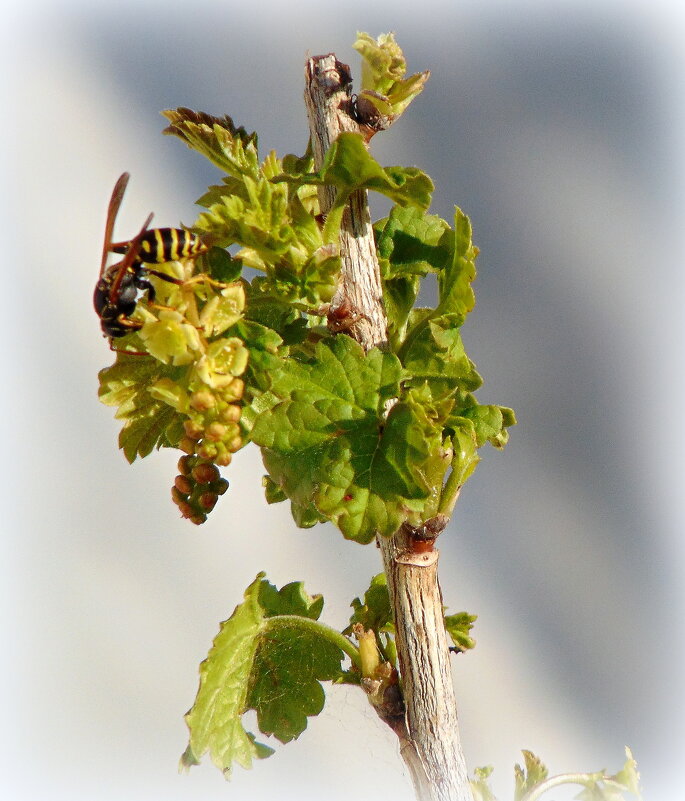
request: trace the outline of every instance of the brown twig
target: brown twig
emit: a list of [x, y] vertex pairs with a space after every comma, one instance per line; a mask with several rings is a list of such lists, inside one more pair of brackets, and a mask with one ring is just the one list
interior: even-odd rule
[[[393, 608], [402, 692], [397, 686], [387, 704], [376, 705], [377, 713], [398, 735], [402, 757], [409, 770], [419, 801], [473, 801], [461, 748], [437, 568], [438, 552], [433, 546], [447, 519], [429, 521], [419, 530], [404, 525], [392, 538], [378, 538]], [[380, 275], [366, 191], [354, 192], [344, 214], [340, 242], [342, 269], [339, 287], [331, 305], [329, 320], [349, 313], [351, 322], [344, 330], [367, 350], [387, 344], [387, 321], [383, 305]], [[349, 68], [329, 54], [308, 59], [305, 70], [305, 95], [316, 166], [320, 167], [331, 144], [342, 131], [363, 132], [351, 111], [351, 77]], [[322, 213], [327, 213], [336, 198], [334, 187], [321, 187], [319, 196]]]

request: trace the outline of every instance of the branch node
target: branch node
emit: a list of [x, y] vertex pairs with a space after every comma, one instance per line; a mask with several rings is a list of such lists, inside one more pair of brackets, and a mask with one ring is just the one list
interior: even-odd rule
[[420, 552], [416, 550], [407, 549], [396, 553], [394, 559], [397, 564], [408, 565], [420, 567], [427, 567], [437, 563], [439, 556], [439, 550], [431, 550]]

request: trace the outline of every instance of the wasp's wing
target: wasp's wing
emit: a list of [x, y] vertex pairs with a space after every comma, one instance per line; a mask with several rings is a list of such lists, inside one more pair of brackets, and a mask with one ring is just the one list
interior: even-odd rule
[[136, 260], [144, 237], [153, 218], [153, 213], [150, 214], [137, 235], [130, 243], [129, 248], [121, 261], [110, 269], [117, 269], [117, 274], [110, 288], [109, 295], [110, 303], [116, 304], [119, 288], [124, 276], [128, 270]]
[[106, 222], [100, 273], [101, 278], [105, 270], [106, 263], [111, 247], [111, 241], [115, 222], [130, 177], [130, 173], [125, 172], [119, 178], [116, 183], [112, 193], [108, 209]]

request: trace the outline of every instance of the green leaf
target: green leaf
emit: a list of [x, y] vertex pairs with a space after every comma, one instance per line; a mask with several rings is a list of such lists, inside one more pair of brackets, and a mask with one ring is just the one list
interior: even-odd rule
[[437, 268], [438, 291], [439, 297], [437, 306], [434, 310], [426, 309], [415, 309], [409, 316], [406, 349], [412, 338], [418, 336], [422, 329], [435, 319], [442, 328], [459, 328], [475, 304], [475, 297], [471, 284], [476, 275], [475, 260], [479, 250], [472, 244], [470, 220], [457, 208], [455, 212], [455, 230], [445, 230], [432, 253], [433, 262], [410, 262], [416, 269], [423, 270], [428, 266]]
[[493, 771], [493, 766], [475, 768], [474, 773], [474, 778], [469, 781], [473, 795], [474, 801], [497, 801], [489, 785], [489, 779]]
[[255, 133], [248, 134], [244, 127], [236, 127], [229, 116], [217, 117], [201, 112], [195, 112], [187, 108], [178, 108], [161, 112], [171, 123], [162, 133], [174, 135], [185, 141], [187, 145], [204, 155], [220, 169], [233, 176], [249, 175], [256, 177], [258, 169], [257, 137]]
[[[383, 168], [369, 153], [360, 134], [348, 132], [342, 132], [326, 153], [324, 163], [318, 172], [295, 176], [283, 174], [273, 180], [295, 183], [293, 184], [328, 185], [335, 186], [338, 190], [335, 206], [341, 214], [348, 197], [354, 191], [360, 189], [370, 189], [385, 195], [401, 206], [412, 204], [426, 209], [430, 204], [433, 184], [427, 175], [417, 168], [391, 167]], [[334, 212], [330, 212], [329, 221]], [[331, 241], [330, 235], [325, 240]]]
[[300, 176], [312, 171], [314, 167], [314, 158], [312, 145], [310, 139], [305, 154], [301, 157], [290, 154], [283, 157], [282, 164], [283, 170], [286, 174], [294, 176]]
[[495, 405], [481, 405], [477, 404], [463, 411], [463, 417], [469, 419], [473, 422], [477, 445], [479, 448], [487, 441], [497, 448], [502, 449], [508, 441], [509, 434], [506, 428], [517, 423], [513, 410]]
[[280, 615], [296, 615], [317, 621], [323, 609], [324, 601], [323, 596], [319, 594], [312, 596], [305, 592], [303, 582], [292, 582], [284, 586], [279, 590], [273, 585], [266, 581], [261, 581], [259, 588], [259, 602], [266, 617], [274, 617]]
[[350, 619], [350, 624], [344, 633], [350, 633], [354, 624], [358, 623], [362, 624], [365, 630], [372, 630], [376, 632], [387, 631], [394, 632], [394, 627], [391, 604], [387, 584], [387, 577], [385, 573], [380, 573], [372, 578], [369, 587], [364, 594], [363, 603], [359, 598], [355, 598], [351, 604], [354, 611]]
[[306, 504], [299, 504], [295, 501], [291, 501], [291, 511], [294, 521], [299, 528], [310, 528], [319, 523], [326, 522], [326, 517], [319, 512], [312, 503]]
[[[261, 582], [259, 601], [270, 619], [256, 655], [248, 705], [257, 711], [260, 732], [274, 735], [284, 744], [297, 737], [307, 727], [307, 716], [319, 715], [326, 697], [319, 681], [339, 677], [342, 651], [314, 629], [304, 628], [301, 620], [290, 620], [294, 616], [317, 621], [323, 607], [323, 596], [310, 597], [305, 593], [301, 582], [288, 584], [279, 591], [267, 582]], [[282, 623], [276, 616], [288, 616], [287, 622]]]
[[471, 284], [476, 274], [475, 261], [479, 250], [472, 244], [472, 231], [470, 219], [457, 207], [455, 213], [452, 262], [438, 274], [439, 303], [436, 309], [436, 316], [447, 314], [456, 314], [463, 320], [475, 305], [475, 297]]
[[640, 779], [640, 775], [637, 767], [637, 763], [633, 756], [631, 749], [626, 746], [625, 751], [627, 758], [622, 769], [612, 778], [628, 791], [641, 799]]
[[[460, 210], [456, 208], [454, 232], [442, 218], [422, 213], [418, 208], [394, 209], [387, 219], [376, 225], [375, 229], [384, 286], [389, 296], [388, 312], [391, 340], [398, 351], [409, 349], [413, 338], [430, 336], [424, 329], [433, 322], [446, 331], [459, 328], [474, 305], [476, 299], [470, 284], [475, 277], [475, 261], [478, 251], [472, 243], [470, 221]], [[436, 309], [411, 309], [420, 289], [417, 278], [423, 277], [430, 272], [437, 272], [439, 299]]]
[[428, 273], [445, 269], [453, 257], [450, 249], [452, 233], [448, 223], [436, 216], [428, 214], [414, 206], [400, 207], [395, 205], [388, 218], [376, 223], [374, 227], [384, 289], [384, 298], [391, 341], [397, 349], [404, 337], [409, 315], [418, 295], [420, 283], [419, 279]]
[[525, 763], [525, 769], [518, 764], [515, 765], [515, 778], [514, 801], [521, 801], [525, 794], [538, 784], [546, 779], [548, 775], [548, 770], [538, 757], [528, 750], [522, 750]]
[[[309, 528], [319, 523], [326, 522], [326, 518], [319, 513], [312, 504], [303, 507], [291, 501], [291, 512], [296, 525], [301, 528]], [[278, 503], [287, 500], [287, 496], [275, 483], [269, 475], [263, 476], [263, 483], [265, 490], [265, 499], [268, 504]], [[351, 633], [346, 630], [345, 633]]]
[[400, 207], [395, 205], [388, 217], [374, 224], [378, 254], [384, 265], [383, 276], [386, 280], [400, 276], [417, 275], [424, 276], [429, 272], [437, 272], [448, 267], [453, 257], [452, 234], [449, 224], [438, 216], [425, 213], [422, 209], [415, 206]]
[[424, 323], [416, 326], [408, 337], [400, 352], [400, 357], [406, 370], [411, 376], [412, 386], [425, 382], [429, 385], [433, 398], [447, 397], [459, 391], [472, 391], [481, 386], [482, 380], [473, 363], [466, 354], [459, 330], [461, 318], [455, 313], [427, 319]]
[[130, 464], [139, 456], [144, 458], [155, 448], [173, 446], [179, 441], [176, 433], [182, 417], [172, 407], [150, 394], [149, 389], [159, 380], [166, 377], [178, 377], [179, 369], [164, 365], [154, 358], [117, 352], [116, 363], [100, 371], [98, 397], [103, 404], [117, 407], [116, 418], [125, 421], [119, 436], [119, 445]]
[[477, 616], [471, 615], [466, 612], [462, 612], [453, 615], [445, 616], [444, 620], [446, 629], [456, 649], [462, 651], [473, 649], [477, 642], [469, 635]]
[[335, 291], [341, 266], [337, 246], [325, 244], [322, 231], [313, 213], [307, 209], [298, 195], [290, 192], [286, 183], [274, 183], [269, 176], [276, 166], [266, 161], [257, 177], [241, 176], [240, 180], [231, 178], [224, 179], [225, 186], [212, 187], [198, 202], [207, 208], [196, 221], [195, 230], [208, 240], [226, 247], [236, 243], [242, 246], [236, 257], [243, 265], [264, 272], [265, 277], [252, 281], [252, 295], [273, 298], [304, 310], [316, 308], [330, 301]]
[[270, 393], [280, 401], [257, 416], [251, 439], [262, 447], [265, 466], [273, 480], [298, 507], [313, 505], [319, 513], [338, 526], [346, 537], [365, 543], [378, 533], [389, 537], [406, 519], [417, 524], [422, 515], [431, 516], [437, 497], [435, 487], [447, 468], [440, 435], [419, 404], [408, 398], [386, 411], [387, 403], [400, 395], [401, 368], [396, 356], [373, 349], [366, 355], [360, 346], [344, 334], [319, 341], [312, 355], [283, 361], [281, 369], [273, 375]]
[[[342, 632], [348, 635], [352, 633], [355, 624], [361, 624], [366, 632], [370, 630], [375, 633], [377, 646], [383, 660], [397, 666], [397, 651], [394, 639], [395, 629], [385, 572], [372, 577], [369, 588], [365, 591], [363, 603], [359, 598], [355, 598], [351, 604], [354, 611], [350, 618], [349, 626]], [[356, 677], [351, 677], [353, 682]]]
[[277, 333], [282, 340], [285, 330], [299, 319], [299, 313], [291, 304], [279, 298], [260, 292], [257, 283], [259, 279], [254, 279], [252, 284], [248, 285], [248, 303], [245, 314], [246, 318]]
[[622, 769], [615, 775], [606, 775], [604, 771], [599, 771], [595, 773], [582, 774], [576, 779], [576, 783], [581, 784], [585, 787], [576, 797], [580, 801], [625, 801], [624, 793], [628, 792], [641, 800], [640, 779], [636, 764], [630, 749], [625, 747], [627, 759]]
[[261, 573], [245, 592], [244, 602], [236, 608], [230, 619], [223, 623], [206, 660], [200, 665], [200, 685], [194, 705], [185, 717], [190, 733], [189, 744], [180, 762], [185, 768], [198, 763], [207, 750], [216, 766], [229, 776], [234, 762], [249, 769], [253, 758], [259, 758], [254, 739], [243, 729], [241, 718], [247, 708], [248, 686], [264, 620], [264, 612], [258, 600], [262, 577]]
[[245, 265], [264, 270], [264, 266], [256, 260], [274, 262], [285, 255], [294, 238], [287, 207], [288, 200], [286, 187], [272, 183], [257, 169], [255, 175], [240, 176], [240, 180], [227, 179], [224, 186], [213, 187], [197, 202], [207, 209], [197, 220], [195, 230], [217, 244], [226, 247], [237, 243], [255, 253], [248, 253], [250, 259], [241, 258]]
[[[392, 409], [386, 422], [379, 448], [386, 462], [394, 468], [397, 474], [397, 486], [405, 497], [419, 499], [438, 493], [446, 470], [449, 464], [448, 456], [443, 446], [441, 429], [429, 415], [426, 409], [413, 393], [409, 392], [403, 394], [402, 398]], [[423, 508], [425, 519], [432, 516], [436, 509], [428, 502]]]
[[491, 405], [480, 405], [471, 393], [459, 391], [455, 396], [455, 403], [444, 424], [447, 430], [468, 432], [473, 439], [478, 449], [488, 441], [497, 449], [502, 449], [508, 441], [509, 435], [507, 428], [516, 424], [516, 417], [510, 408]]
[[282, 502], [287, 500], [287, 496], [282, 491], [267, 474], [262, 479], [265, 492], [265, 498], [268, 505]]
[[253, 320], [241, 319], [225, 334], [241, 339], [249, 353], [245, 375], [246, 386], [241, 424], [249, 433], [256, 416], [264, 406], [262, 396], [269, 388], [271, 381], [270, 376], [273, 371], [280, 367], [282, 360], [278, 354], [282, 343], [282, 338], [274, 329]]
[[615, 783], [600, 771], [594, 774], [586, 774], [584, 778], [575, 782], [584, 785], [584, 789], [574, 797], [580, 801], [624, 801], [623, 788]]
[[455, 481], [460, 488], [473, 472], [480, 459], [478, 454], [475, 434], [472, 423], [464, 418], [453, 418], [448, 422], [454, 431], [452, 442], [454, 452], [451, 466]]
[[430, 178], [418, 168], [392, 167], [383, 168], [370, 154], [365, 145], [362, 136], [356, 133], [342, 132], [329, 148], [320, 173], [320, 183], [336, 186], [341, 194], [347, 195], [358, 189], [371, 189], [385, 195], [401, 206], [412, 204], [424, 208], [429, 207], [434, 186]]
[[371, 93], [369, 97], [373, 100], [380, 113], [393, 118], [399, 116], [422, 90], [430, 75], [428, 71], [405, 78], [406, 64], [403, 54], [392, 33], [382, 34], [376, 39], [365, 33], [358, 33], [356, 41], [353, 46], [362, 56], [362, 89], [384, 96], [376, 99]]
[[419, 292], [420, 280], [418, 276], [400, 277], [383, 282], [383, 297], [388, 323], [388, 337], [394, 352], [398, 351], [404, 338], [406, 326], [408, 319]]
[[200, 685], [194, 705], [185, 717], [190, 733], [189, 745], [182, 758], [182, 765], [188, 767], [199, 762], [207, 751], [216, 765], [228, 776], [234, 763], [249, 769], [253, 760], [269, 754], [242, 725], [242, 716], [249, 709], [256, 710], [259, 729], [262, 733], [275, 736], [284, 743], [296, 738], [307, 726], [307, 717], [318, 714], [323, 707], [324, 695], [320, 681], [339, 677], [343, 652], [327, 635], [328, 628], [317, 622], [323, 603], [321, 596], [308, 596], [300, 582], [288, 584], [279, 591], [259, 574], [245, 592], [244, 599], [229, 619], [222, 624], [207, 658], [200, 666]]
[[[224, 283], [232, 283], [240, 278], [242, 270], [242, 262], [238, 259], [234, 259], [225, 249], [217, 247], [212, 247], [206, 255], [200, 258], [206, 259], [207, 267], [207, 273], [215, 280]], [[198, 262], [198, 270], [203, 266]]]

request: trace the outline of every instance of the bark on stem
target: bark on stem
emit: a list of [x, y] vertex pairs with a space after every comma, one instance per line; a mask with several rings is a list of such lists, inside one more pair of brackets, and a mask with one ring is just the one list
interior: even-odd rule
[[[473, 801], [460, 743], [456, 708], [443, 615], [442, 599], [437, 574], [438, 552], [431, 544], [417, 549], [411, 530], [404, 527], [391, 538], [379, 538], [378, 544], [381, 551], [395, 617], [396, 637], [404, 707], [400, 698], [392, 713], [389, 707], [377, 710], [399, 737], [401, 754], [409, 770], [419, 801]], [[380, 277], [366, 191], [354, 194], [344, 216], [340, 244], [343, 267], [339, 287], [331, 305], [330, 321], [348, 318], [345, 330], [367, 349], [387, 344], [387, 321], [383, 305]], [[351, 111], [351, 75], [348, 67], [337, 61], [333, 53], [308, 59], [305, 70], [305, 96], [316, 166], [320, 167], [327, 150], [341, 131], [362, 132]], [[325, 215], [334, 201], [334, 187], [322, 187], [319, 194], [321, 209]]]

